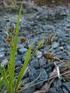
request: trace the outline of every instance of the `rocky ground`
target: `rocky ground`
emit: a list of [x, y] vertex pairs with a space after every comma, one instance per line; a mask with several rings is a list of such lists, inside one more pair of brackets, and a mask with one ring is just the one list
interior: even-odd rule
[[[31, 45], [33, 46], [32, 57], [30, 62], [28, 66], [24, 77], [23, 78], [25, 86], [23, 88], [23, 84], [22, 83], [21, 90], [18, 91], [21, 93], [70, 93], [70, 70], [69, 66], [70, 58], [70, 8], [69, 8], [65, 6], [55, 6], [54, 8], [50, 8], [46, 6], [40, 7], [35, 7], [37, 6], [31, 7], [27, 7], [25, 6], [23, 18], [22, 18], [20, 26], [19, 42], [18, 44], [17, 55], [15, 61], [16, 71], [16, 75], [17, 75], [21, 67], [24, 62], [24, 56], [29, 46]], [[12, 34], [9, 29], [14, 27], [16, 23], [16, 19], [17, 15], [13, 13], [0, 12], [0, 62], [1, 66], [6, 65], [8, 61], [9, 55], [9, 44], [10, 42], [8, 38], [7, 37]], [[60, 70], [60, 74], [59, 72]]]

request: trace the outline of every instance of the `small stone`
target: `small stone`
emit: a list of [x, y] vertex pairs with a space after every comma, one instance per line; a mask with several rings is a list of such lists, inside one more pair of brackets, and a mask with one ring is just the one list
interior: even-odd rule
[[0, 52], [4, 51], [6, 49], [4, 48], [0, 48]]
[[38, 51], [37, 52], [37, 58], [41, 58], [42, 56], [42, 52]]
[[66, 46], [68, 50], [70, 50], [70, 46], [68, 45]]
[[5, 53], [4, 52], [0, 52], [0, 58], [4, 57], [5, 55]]
[[59, 43], [55, 42], [52, 44], [52, 48], [54, 48], [54, 49], [58, 47], [59, 45]]
[[70, 30], [70, 28], [65, 28], [65, 31], [69, 32]]
[[4, 59], [1, 63], [1, 67], [3, 67], [8, 64], [8, 60], [6, 59]]
[[23, 48], [18, 49], [19, 54], [22, 54], [26, 52], [27, 50], [27, 49], [23, 47]]
[[21, 49], [19, 48], [23, 48], [24, 44], [20, 44], [22, 43], [18, 44], [18, 48]]
[[18, 60], [15, 62], [15, 66], [19, 66], [22, 65], [22, 62]]
[[69, 28], [70, 28], [70, 24], [67, 24], [66, 27]]
[[33, 59], [30, 63], [31, 66], [35, 68], [39, 68], [40, 66], [38, 59], [34, 58], [36, 59]]
[[62, 46], [61, 45], [60, 50], [64, 50], [64, 47]]

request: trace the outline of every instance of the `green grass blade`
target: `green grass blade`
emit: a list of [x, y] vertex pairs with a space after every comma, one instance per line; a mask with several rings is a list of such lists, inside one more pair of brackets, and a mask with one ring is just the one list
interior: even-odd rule
[[29, 61], [31, 57], [31, 46], [27, 51], [24, 59], [24, 63], [19, 73], [18, 78], [16, 84], [16, 89], [18, 89], [20, 85], [19, 85], [23, 76], [24, 76], [26, 68], [27, 68]]
[[14, 78], [15, 70], [15, 57], [17, 49], [18, 38], [19, 30], [20, 22], [21, 16], [21, 12], [22, 8], [21, 6], [19, 13], [16, 26], [15, 31], [15, 35], [12, 40], [11, 44], [10, 53], [10, 58], [8, 67], [9, 77], [9, 86], [8, 90], [9, 88], [8, 93], [13, 93], [14, 84], [15, 76]]
[[8, 89], [9, 84], [7, 76], [8, 76], [7, 73], [7, 72], [4, 67], [1, 69], [0, 68], [1, 72], [0, 85], [3, 81], [4, 83], [6, 88]]

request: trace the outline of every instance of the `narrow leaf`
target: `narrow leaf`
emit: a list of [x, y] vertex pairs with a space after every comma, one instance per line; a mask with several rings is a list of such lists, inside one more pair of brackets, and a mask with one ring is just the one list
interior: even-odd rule
[[24, 59], [24, 63], [19, 73], [16, 85], [16, 89], [18, 89], [20, 83], [23, 76], [24, 76], [26, 68], [27, 68], [29, 61], [31, 57], [31, 46], [27, 51]]
[[18, 38], [19, 30], [20, 22], [21, 16], [21, 12], [22, 8], [21, 6], [19, 13], [16, 26], [15, 31], [15, 35], [12, 40], [11, 44], [10, 53], [10, 58], [8, 67], [9, 77], [9, 88], [8, 92], [11, 93], [13, 93], [14, 84], [15, 78], [14, 74], [15, 70], [15, 57], [17, 49]]

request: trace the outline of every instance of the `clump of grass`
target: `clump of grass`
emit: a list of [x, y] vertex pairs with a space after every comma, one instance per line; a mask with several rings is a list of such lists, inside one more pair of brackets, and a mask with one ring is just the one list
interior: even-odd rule
[[27, 67], [29, 61], [31, 57], [31, 46], [27, 51], [24, 59], [24, 63], [20, 71], [17, 79], [16, 80], [15, 71], [15, 59], [17, 48], [18, 38], [19, 32], [20, 20], [22, 17], [21, 13], [22, 9], [22, 6], [21, 6], [18, 17], [15, 30], [15, 36], [13, 36], [11, 43], [10, 52], [10, 56], [7, 70], [5, 67], [1, 67], [0, 70], [0, 74], [1, 72], [0, 77], [0, 91], [3, 93], [5, 92], [10, 93], [16, 93], [18, 91], [18, 87], [19, 88], [21, 84], [21, 80], [25, 73], [25, 71]]

